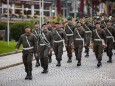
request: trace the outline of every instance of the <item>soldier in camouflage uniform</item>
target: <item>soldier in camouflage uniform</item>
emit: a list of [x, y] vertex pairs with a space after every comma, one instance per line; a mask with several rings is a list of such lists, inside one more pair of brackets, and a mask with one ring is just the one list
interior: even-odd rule
[[40, 46], [40, 57], [41, 65], [43, 68], [42, 74], [43, 73], [47, 73], [48, 71], [48, 58], [49, 60], [48, 56], [50, 51], [52, 52], [53, 48], [53, 36], [51, 31], [49, 31], [46, 24], [42, 25], [43, 32], [42, 30], [40, 33], [40, 42], [39, 40]]
[[84, 22], [83, 27], [85, 31], [85, 37], [86, 35], [85, 39], [86, 41], [85, 48], [85, 53], [86, 53], [85, 57], [89, 57], [89, 47], [92, 33], [94, 27], [93, 24], [90, 23], [87, 16], [86, 18], [85, 16], [85, 22], [84, 20], [85, 24]]
[[66, 26], [65, 25], [65, 30], [67, 38], [67, 44], [66, 48], [68, 59], [67, 63], [73, 62], [72, 61], [72, 49], [73, 43], [73, 39], [74, 25], [72, 23], [72, 17], [68, 17], [68, 22]]
[[35, 35], [30, 32], [30, 28], [27, 26], [26, 25], [25, 30], [26, 33], [21, 35], [19, 41], [17, 43], [16, 47], [16, 51], [17, 53], [18, 49], [22, 43], [23, 49], [22, 54], [23, 54], [22, 58], [23, 56], [23, 62], [25, 67], [25, 71], [27, 74], [25, 78], [26, 79], [27, 79], [31, 80], [32, 78], [32, 65], [33, 53], [35, 53], [36, 55], [37, 51], [37, 40], [35, 36]]
[[92, 36], [92, 40], [94, 48], [95, 55], [97, 60], [98, 60], [97, 67], [100, 67], [102, 65], [101, 60], [102, 60], [102, 56], [104, 48], [105, 45], [106, 47], [106, 34], [105, 30], [104, 30], [100, 28], [100, 24], [98, 23], [96, 23], [96, 29], [93, 31]]
[[36, 36], [38, 45], [38, 48], [37, 57], [34, 53], [34, 56], [36, 60], [36, 65], [34, 66], [39, 67], [40, 66], [40, 62], [39, 61], [40, 57], [39, 52], [39, 31], [40, 33], [39, 23], [37, 22], [35, 22], [34, 27], [34, 29], [32, 29], [32, 33]]
[[113, 25], [112, 24], [110, 20], [107, 21], [107, 26], [105, 30], [106, 31], [107, 45], [106, 51], [107, 55], [109, 58], [110, 59], [106, 62], [112, 63], [112, 55], [113, 55], [112, 51], [114, 46], [113, 45], [114, 41], [115, 43], [115, 28], [111, 26]]
[[61, 65], [62, 56], [63, 52], [63, 48], [64, 44], [63, 45], [65, 39], [65, 44], [67, 47], [67, 39], [66, 34], [62, 28], [61, 30], [61, 26], [59, 22], [54, 23], [56, 24], [56, 28], [53, 32], [54, 46], [53, 50], [54, 48], [55, 57], [56, 55], [57, 65], [55, 65], [60, 67]]
[[[48, 30], [52, 32], [53, 32], [54, 28], [52, 26], [50, 21], [48, 21], [47, 24]], [[52, 61], [52, 51], [50, 51], [48, 56], [49, 58], [49, 63], [53, 62]]]
[[85, 43], [85, 31], [82, 27], [80, 22], [77, 22], [77, 26], [74, 30], [74, 47], [76, 59], [78, 60], [77, 66], [81, 66], [81, 60], [83, 47]]

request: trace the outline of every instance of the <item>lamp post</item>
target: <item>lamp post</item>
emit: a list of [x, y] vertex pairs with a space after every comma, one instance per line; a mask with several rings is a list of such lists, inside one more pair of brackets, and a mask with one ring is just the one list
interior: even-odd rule
[[26, 10], [26, 15], [27, 17], [27, 13], [29, 9], [28, 8], [24, 9]]
[[54, 16], [54, 14], [55, 10], [52, 10], [52, 16]]
[[7, 0], [7, 37], [8, 47], [9, 45], [9, 0]]

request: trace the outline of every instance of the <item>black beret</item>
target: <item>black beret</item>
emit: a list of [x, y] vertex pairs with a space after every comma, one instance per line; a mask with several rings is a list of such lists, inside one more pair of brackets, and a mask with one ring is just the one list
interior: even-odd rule
[[111, 20], [107, 20], [106, 23], [109, 22], [111, 22]]
[[62, 24], [59, 22], [55, 22], [55, 24]]
[[77, 21], [76, 24], [81, 23], [80, 21]]
[[42, 27], [46, 25], [48, 24], [42, 24]]
[[51, 22], [52, 21], [48, 21], [47, 24], [50, 24]]
[[26, 28], [30, 28], [27, 24], [25, 27]]
[[115, 14], [112, 14], [112, 17], [115, 17]]
[[90, 18], [87, 16], [85, 16], [85, 18]]
[[69, 15], [67, 19], [69, 20], [72, 20], [72, 17], [70, 16]]
[[101, 24], [98, 22], [96, 22], [95, 25], [97, 24]]
[[39, 22], [35, 22], [34, 25], [37, 24], [39, 24]]

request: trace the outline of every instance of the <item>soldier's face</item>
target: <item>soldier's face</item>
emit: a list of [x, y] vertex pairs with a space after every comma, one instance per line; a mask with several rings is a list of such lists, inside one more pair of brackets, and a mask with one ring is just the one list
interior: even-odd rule
[[48, 27], [51, 27], [51, 24], [49, 22]]
[[84, 18], [86, 19], [83, 21], [88, 22], [88, 18]]
[[68, 20], [68, 24], [72, 24], [72, 20]]
[[80, 27], [81, 25], [81, 23], [77, 23], [77, 26]]
[[30, 32], [30, 28], [25, 28], [25, 32], [27, 33]]
[[113, 24], [111, 22], [107, 22], [107, 26], [111, 26]]
[[96, 29], [100, 29], [100, 24], [96, 24]]
[[48, 31], [46, 24], [43, 28], [43, 31], [46, 32]]
[[35, 28], [38, 28], [39, 26], [39, 24], [35, 24]]
[[57, 29], [60, 28], [60, 24], [56, 24], [56, 27]]

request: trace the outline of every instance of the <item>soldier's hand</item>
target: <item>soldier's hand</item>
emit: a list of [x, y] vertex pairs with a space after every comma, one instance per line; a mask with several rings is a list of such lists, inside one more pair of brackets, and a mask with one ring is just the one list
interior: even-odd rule
[[53, 48], [50, 48], [50, 51], [53, 51]]
[[67, 47], [67, 44], [65, 44], [65, 47]]
[[16, 48], [15, 53], [18, 53], [18, 49], [17, 50]]
[[72, 42], [71, 45], [72, 46], [75, 44]]
[[36, 53], [33, 54], [37, 57], [39, 55]]
[[107, 44], [105, 44], [104, 47], [105, 49], [107, 46]]

